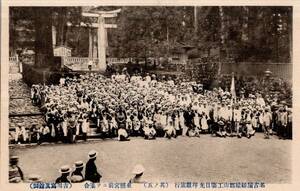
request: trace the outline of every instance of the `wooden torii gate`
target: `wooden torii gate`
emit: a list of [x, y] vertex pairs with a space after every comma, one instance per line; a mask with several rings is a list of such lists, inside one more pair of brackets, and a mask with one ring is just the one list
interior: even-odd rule
[[[83, 11], [82, 16], [86, 17], [90, 17], [97, 18], [97, 23], [93, 23], [90, 25], [86, 25], [88, 24], [81, 23], [81, 26], [85, 26], [98, 29], [97, 30], [97, 34], [98, 38], [97, 43], [98, 44], [97, 49], [98, 56], [97, 57], [98, 59], [97, 70], [104, 72], [106, 69], [106, 49], [108, 45], [107, 38], [107, 28], [117, 28], [117, 24], [106, 24], [105, 22], [105, 18], [112, 18], [117, 17], [117, 14], [120, 13], [121, 9], [116, 9], [118, 10], [108, 11], [98, 11], [84, 12]], [[93, 37], [91, 32], [89, 32], [89, 57], [92, 58], [94, 54], [93, 45]]]

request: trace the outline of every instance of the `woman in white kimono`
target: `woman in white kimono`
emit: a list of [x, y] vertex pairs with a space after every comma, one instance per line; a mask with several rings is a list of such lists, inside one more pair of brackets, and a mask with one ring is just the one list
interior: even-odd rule
[[236, 106], [234, 110], [233, 117], [234, 122], [235, 130], [237, 136], [241, 136], [240, 133], [240, 123], [242, 118], [241, 111], [239, 107], [240, 106]]
[[122, 128], [119, 128], [117, 132], [118, 136], [118, 140], [121, 141], [129, 141], [129, 139], [130, 141], [129, 136], [127, 132], [126, 129]]
[[115, 114], [112, 114], [111, 117], [112, 118], [110, 122], [111, 133], [113, 137], [117, 135], [118, 126], [115, 116]]
[[63, 142], [66, 143], [67, 141], [68, 128], [67, 127], [67, 120], [66, 113], [63, 118], [63, 121], [61, 123], [63, 134]]
[[160, 117], [160, 121], [162, 128], [164, 128], [168, 125], [167, 121], [168, 123], [167, 118], [167, 114], [165, 110], [161, 113]]
[[180, 109], [179, 114], [179, 121], [180, 127], [182, 130], [182, 136], [186, 136], [187, 131], [188, 129], [185, 124], [184, 113], [183, 109]]
[[252, 123], [251, 123], [252, 121], [250, 113], [250, 111], [248, 108], [246, 111], [246, 119], [247, 135], [246, 134], [247, 138], [251, 138], [251, 136], [254, 136], [255, 132], [255, 131], [252, 127]]
[[208, 117], [205, 112], [202, 113], [201, 124], [201, 130], [205, 132], [208, 132], [208, 128], [209, 129], [207, 121]]
[[[27, 137], [25, 127], [20, 125], [21, 126], [17, 126], [15, 129], [15, 142], [16, 144], [21, 142], [24, 143], [27, 139]], [[22, 137], [22, 139], [20, 142], [20, 137]]]
[[87, 118], [87, 115], [86, 117], [84, 114], [82, 123], [81, 128], [83, 136], [83, 140], [86, 141], [87, 137], [87, 131], [89, 127], [89, 122]]
[[180, 126], [179, 113], [177, 110], [174, 115], [175, 115], [174, 120], [174, 127], [176, 131], [176, 136], [178, 136], [180, 131]]
[[266, 110], [265, 108], [265, 110], [264, 114], [260, 114], [263, 115], [263, 124], [264, 134], [266, 139], [269, 139], [270, 132], [270, 128], [272, 119], [272, 115], [267, 108]]
[[130, 113], [128, 111], [126, 119], [126, 130], [131, 133], [132, 131], [133, 126], [132, 121], [130, 117]]
[[104, 137], [108, 135], [109, 131], [109, 123], [107, 119], [107, 115], [105, 114], [103, 114], [102, 125], [101, 123], [102, 130], [102, 134], [103, 132]]

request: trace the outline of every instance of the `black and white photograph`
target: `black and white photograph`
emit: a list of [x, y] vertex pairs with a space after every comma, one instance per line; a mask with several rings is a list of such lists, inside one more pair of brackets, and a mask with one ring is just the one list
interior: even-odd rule
[[130, 189], [137, 185], [144, 189], [264, 189], [273, 184], [292, 184], [292, 158], [293, 130], [293, 6], [227, 6], [223, 5], [207, 6], [195, 5], [163, 6], [105, 6], [100, 4], [90, 6], [8, 6], [9, 24], [8, 49], [9, 53], [8, 106], [8, 118], [7, 131], [7, 164], [7, 175], [9, 184], [23, 184], [27, 189], [68, 188], [76, 185], [83, 189]]

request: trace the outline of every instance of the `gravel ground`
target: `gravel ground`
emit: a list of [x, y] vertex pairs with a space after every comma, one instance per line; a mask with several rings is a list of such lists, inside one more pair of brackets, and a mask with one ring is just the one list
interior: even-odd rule
[[11, 154], [17, 154], [20, 158], [20, 165], [26, 175], [34, 173], [42, 176], [44, 181], [54, 181], [59, 175], [58, 171], [59, 167], [65, 164], [72, 165], [75, 161], [80, 160], [87, 161], [87, 154], [90, 150], [94, 149], [98, 151], [97, 165], [103, 176], [102, 181], [106, 182], [117, 181], [126, 181], [130, 179], [131, 175], [130, 173], [135, 164], [139, 163], [143, 164], [146, 170], [144, 176], [147, 181], [167, 181], [171, 182], [184, 181], [195, 181], [199, 182], [214, 181], [220, 182], [237, 181], [261, 181], [267, 183], [291, 183], [291, 140], [279, 140], [274, 137], [269, 140], [263, 139], [263, 134], [258, 134], [250, 140], [244, 138], [240, 139], [234, 138], [216, 138], [209, 135], [204, 135], [200, 138], [179, 137], [176, 139], [169, 140], [162, 138], [152, 141], [139, 138], [134, 138], [128, 142], [118, 142], [114, 140], [99, 140], [86, 143], [79, 143], [71, 145], [59, 144], [53, 144], [37, 146], [23, 146], [11, 149]]

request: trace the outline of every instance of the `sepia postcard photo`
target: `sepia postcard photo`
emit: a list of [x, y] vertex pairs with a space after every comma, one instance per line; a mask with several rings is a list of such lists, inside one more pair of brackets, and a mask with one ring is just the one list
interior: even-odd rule
[[297, 130], [297, 86], [296, 32], [299, 13], [296, 1], [289, 1], [285, 4], [277, 2], [267, 1], [263, 4], [227, 3], [210, 4], [198, 2], [165, 2], [133, 3], [69, 1], [42, 1], [23, 2], [17, 1], [4, 1], [1, 6], [1, 179], [2, 190], [52, 190], [56, 189], [101, 190], [203, 190], [207, 189], [218, 190], [274, 190], [296, 190], [297, 174]]

